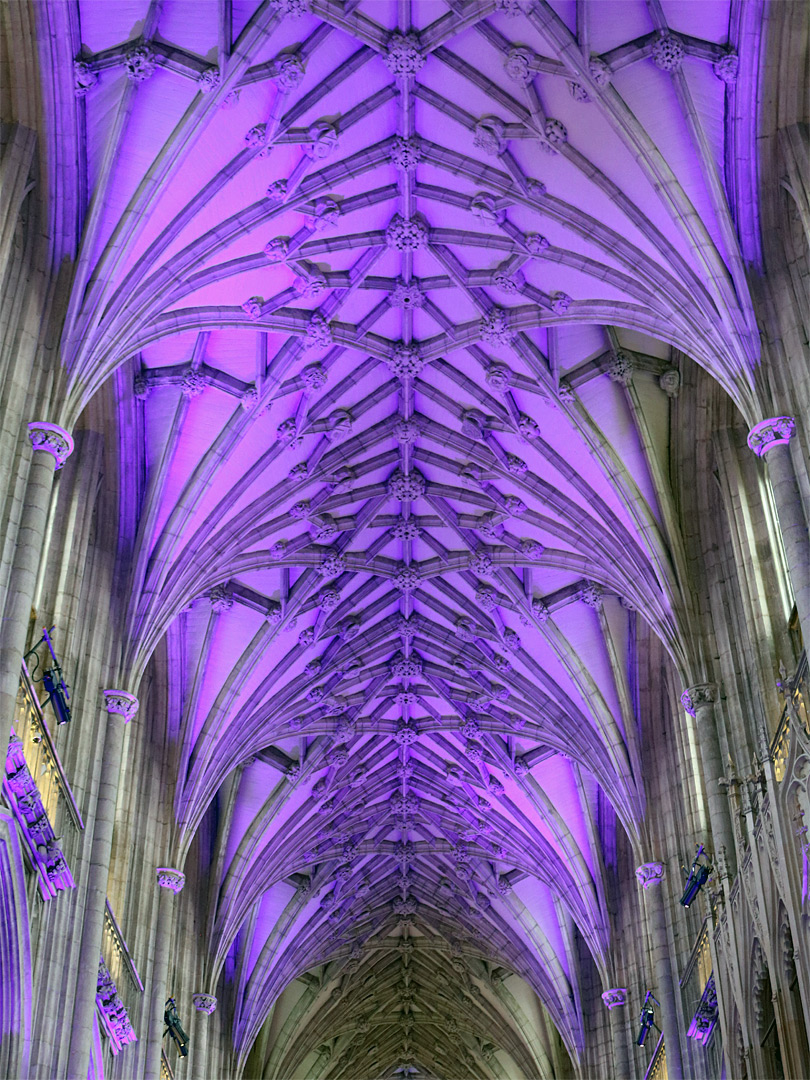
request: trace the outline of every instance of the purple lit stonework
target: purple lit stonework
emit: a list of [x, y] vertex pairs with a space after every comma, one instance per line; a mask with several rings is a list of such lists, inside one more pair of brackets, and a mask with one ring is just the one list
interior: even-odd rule
[[168, 890], [176, 894], [181, 892], [185, 884], [185, 875], [180, 871], [170, 868], [163, 867], [157, 869], [157, 881], [160, 888]]
[[628, 992], [627, 988], [614, 988], [604, 992], [601, 995], [603, 1001], [609, 1010], [621, 1007], [627, 1004]]
[[104, 689], [105, 707], [110, 715], [120, 715], [126, 724], [137, 714], [139, 707], [139, 701], [134, 695], [126, 691], [113, 689]]
[[50, 454], [54, 458], [56, 470], [61, 469], [73, 451], [74, 447], [73, 439], [67, 431], [55, 424], [38, 421], [28, 423], [28, 431], [31, 444], [34, 451], [42, 451]]
[[747, 441], [749, 448], [755, 452], [759, 457], [765, 456], [770, 449], [788, 444], [795, 431], [795, 420], [789, 416], [781, 416], [761, 421], [750, 430]]
[[713, 705], [717, 699], [718, 693], [718, 687], [712, 684], [704, 683], [706, 684], [698, 684], [688, 689], [684, 690], [681, 696], [681, 702], [684, 708], [691, 716], [695, 716], [700, 706]]
[[709, 1043], [718, 1021], [718, 1003], [714, 976], [710, 975], [705, 987], [696, 1011], [689, 1024], [687, 1035], [691, 1038], [705, 1045]]
[[37, 782], [30, 772], [23, 753], [23, 744], [13, 733], [8, 745], [2, 786], [7, 802], [12, 808], [26, 844], [30, 859], [36, 872], [40, 893], [43, 900], [50, 900], [63, 890], [75, 887], [75, 883], [44, 805]]
[[636, 876], [640, 885], [646, 890], [663, 882], [665, 875], [665, 868], [663, 864], [658, 862], [651, 862], [640, 865], [635, 872]]
[[110, 1041], [111, 1052], [116, 1056], [126, 1045], [138, 1041], [125, 1007], [120, 999], [116, 985], [111, 976], [102, 957], [99, 962], [96, 1000], [103, 1025]]
[[[0, 818], [0, 1075], [46, 1080], [354, 1080], [627, 1078], [810, 1075], [802, 1018], [810, 1016], [808, 694], [804, 643], [810, 641], [808, 197], [807, 4], [797, 0], [207, 0], [40, 0], [3, 6], [0, 240], [4, 287], [0, 301], [0, 739], [7, 748]], [[654, 1010], [649, 1040], [636, 1046], [639, 1009]]]

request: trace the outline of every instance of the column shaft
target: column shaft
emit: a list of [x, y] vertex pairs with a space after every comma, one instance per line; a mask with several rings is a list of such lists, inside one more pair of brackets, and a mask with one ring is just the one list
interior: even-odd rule
[[164, 1020], [168, 958], [173, 910], [173, 895], [168, 889], [161, 889], [158, 910], [158, 918], [156, 930], [152, 987], [149, 1015], [149, 1028], [146, 1057], [146, 1080], [160, 1080], [161, 1052], [163, 1042]]
[[792, 462], [789, 443], [773, 445], [767, 450], [766, 460], [786, 556], [790, 578], [798, 613], [805, 647], [810, 647], [810, 541], [808, 537], [808, 529]]
[[182, 889], [185, 879], [181, 872], [162, 867], [156, 872], [160, 888], [153, 958], [152, 984], [149, 1013], [149, 1026], [145, 1059], [145, 1080], [160, 1080], [161, 1054], [163, 1040], [168, 958], [172, 927], [174, 894]]
[[665, 1038], [667, 1073], [669, 1080], [682, 1080], [683, 1074], [678, 1024], [678, 1015], [673, 975], [670, 959], [665, 910], [660, 882], [644, 889], [646, 914], [652, 944], [656, 981], [661, 1008], [661, 1024]]
[[704, 776], [713, 841], [715, 858], [719, 857], [721, 850], [725, 852], [726, 866], [731, 879], [735, 875], [736, 855], [728, 799], [719, 782], [724, 773], [723, 764], [713, 702], [706, 702], [695, 706], [695, 714], [698, 730], [698, 739]]
[[124, 735], [124, 724], [120, 716], [112, 715], [108, 718], [93, 830], [92, 848], [88, 875], [77, 977], [68, 1068], [68, 1080], [86, 1080], [92, 1043], [99, 957], [101, 951], [109, 872]]
[[194, 1028], [195, 1038], [190, 1050], [192, 1070], [192, 1080], [209, 1080], [212, 1074], [208, 1059], [209, 1029], [212, 1022], [209, 1015], [204, 1011], [198, 1010], [196, 1016], [196, 1022]]
[[632, 1080], [633, 1075], [630, 1063], [627, 1041], [627, 1024], [626, 1007], [619, 1006], [610, 1009], [610, 1021], [613, 1045], [614, 1068], [616, 1080]]
[[6, 747], [13, 720], [20, 677], [21, 666], [44, 537], [53, 481], [55, 461], [50, 452], [35, 451], [30, 469], [5, 602], [2, 612], [2, 626], [0, 630], [0, 746]]

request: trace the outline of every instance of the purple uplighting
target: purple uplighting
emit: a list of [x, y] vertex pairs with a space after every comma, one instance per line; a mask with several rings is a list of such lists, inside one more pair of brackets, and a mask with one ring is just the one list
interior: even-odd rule
[[[810, 615], [802, 398], [779, 365], [806, 347], [804, 312], [785, 311], [806, 286], [807, 120], [776, 95], [771, 69], [806, 70], [773, 51], [800, 36], [784, 0], [298, 0], [43, 0], [12, 6], [0, 162], [14, 208], [0, 238], [29, 300], [0, 305], [0, 371], [14, 371], [0, 441], [10, 471], [1, 534], [0, 711], [10, 732], [2, 790], [29, 884], [0, 844], [0, 879], [36, 931], [33, 1011], [53, 1009], [58, 984], [65, 1025], [0, 1064], [71, 1077], [235, 1076], [260, 1080], [486, 1080], [595, 1075], [707, 1076], [756, 1045], [755, 1022], [725, 995], [748, 978], [734, 948], [785, 967], [806, 913], [808, 848], [795, 846], [807, 802], [796, 740], [805, 737], [802, 629]], [[58, 626], [60, 661], [34, 674], [31, 626]], [[784, 278], [766, 276], [785, 219]], [[780, 201], [759, 226], [762, 200], [773, 188]], [[690, 957], [701, 920], [701, 972]], [[699, 848], [684, 888], [678, 868]], [[767, 858], [780, 882], [767, 893]], [[24, 359], [6, 364], [4, 340]], [[58, 948], [70, 972], [54, 976]]]

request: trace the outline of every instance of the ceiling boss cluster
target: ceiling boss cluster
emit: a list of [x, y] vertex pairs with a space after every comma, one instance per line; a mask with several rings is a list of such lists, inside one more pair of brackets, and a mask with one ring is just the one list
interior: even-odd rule
[[[115, 84], [140, 125], [138, 151], [100, 165], [131, 199], [120, 221], [100, 198], [87, 226], [95, 254], [66, 335], [70, 376], [88, 401], [125, 354], [149, 480], [140, 512], [129, 620], [134, 670], [166, 634], [182, 717], [175, 808], [186, 850], [229, 776], [237, 776], [237, 807], [224, 840], [209, 944], [215, 966], [238, 972], [235, 1049], [243, 1061], [276, 1002], [294, 980], [303, 980], [296, 1031], [279, 1042], [275, 1075], [353, 1078], [421, 1068], [446, 1077], [493, 1077], [495, 1060], [537, 1077], [550, 1068], [547, 1048], [529, 1030], [516, 977], [532, 989], [572, 1057], [584, 1046], [574, 927], [609, 986], [610, 918], [604, 899], [599, 807], [606, 802], [630, 838], [639, 839], [645, 812], [639, 744], [621, 652], [639, 612], [676, 654], [682, 602], [661, 529], [656, 483], [637, 424], [642, 407], [667, 410], [680, 389], [673, 348], [705, 362], [740, 406], [747, 392], [737, 375], [755, 352], [756, 322], [737, 295], [722, 253], [728, 214], [709, 181], [723, 148], [700, 134], [700, 107], [721, 113], [738, 67], [725, 35], [706, 39], [700, 22], [669, 28], [660, 5], [634, 4], [585, 4], [585, 26], [538, 0], [401, 0], [397, 3], [289, 0], [233, 5], [231, 46], [223, 47], [212, 4], [188, 22], [155, 4], [137, 41], [116, 6], [81, 0], [84, 47], [73, 74], [89, 132], [121, 151], [107, 96]], [[686, 167], [678, 137], [689, 116], [695, 159]], [[137, 162], [156, 160], [148, 180]]]

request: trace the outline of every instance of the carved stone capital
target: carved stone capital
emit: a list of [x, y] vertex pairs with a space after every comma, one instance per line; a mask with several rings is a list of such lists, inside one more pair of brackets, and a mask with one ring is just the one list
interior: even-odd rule
[[698, 684], [690, 688], [685, 689], [681, 696], [681, 702], [684, 708], [691, 716], [695, 716], [697, 708], [703, 705], [712, 704], [716, 703], [718, 692], [718, 688], [715, 684], [708, 683], [704, 684]]
[[665, 867], [663, 863], [657, 862], [651, 862], [640, 865], [635, 871], [636, 877], [641, 885], [645, 890], [662, 882], [665, 875]]
[[747, 441], [749, 448], [759, 457], [763, 457], [768, 451], [774, 447], [788, 444], [795, 430], [795, 420], [789, 416], [780, 416], [766, 419], [757, 424], [750, 430]]
[[158, 884], [161, 888], [165, 888], [169, 889], [176, 894], [183, 890], [185, 883], [185, 875], [181, 872], [173, 868], [161, 867], [156, 870]]
[[604, 1003], [609, 1010], [626, 1005], [628, 997], [628, 988], [611, 988], [604, 992], [601, 996]]
[[197, 1010], [209, 1015], [215, 1011], [217, 1004], [217, 998], [211, 995], [200, 993], [192, 995], [192, 1002]]
[[104, 689], [105, 705], [108, 713], [122, 716], [126, 724], [137, 714], [139, 707], [139, 700], [132, 694], [126, 691], [117, 689]]
[[36, 421], [28, 424], [29, 437], [34, 451], [43, 451], [49, 453], [54, 457], [56, 470], [60, 470], [74, 449], [73, 439], [65, 430], [57, 425], [40, 421]]

